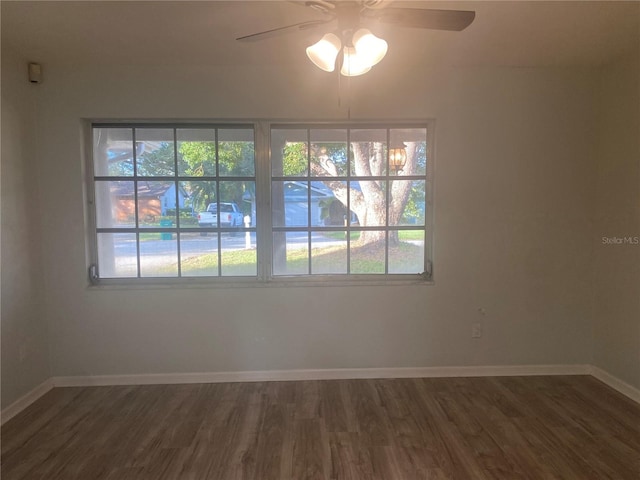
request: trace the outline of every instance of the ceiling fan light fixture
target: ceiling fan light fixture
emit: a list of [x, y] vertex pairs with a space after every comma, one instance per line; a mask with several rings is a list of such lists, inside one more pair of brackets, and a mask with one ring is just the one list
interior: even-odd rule
[[385, 40], [375, 36], [367, 28], [361, 28], [354, 33], [352, 41], [358, 55], [372, 67], [381, 61], [387, 53], [388, 45]]
[[366, 60], [366, 59], [359, 55], [354, 47], [345, 46], [343, 49], [343, 59], [341, 71], [341, 74], [345, 76], [358, 76], [368, 72], [371, 68], [371, 66]]
[[321, 40], [307, 48], [306, 53], [309, 59], [319, 68], [328, 72], [333, 72], [335, 69], [335, 61], [340, 51], [341, 45], [340, 39], [334, 33], [328, 33], [323, 36]]

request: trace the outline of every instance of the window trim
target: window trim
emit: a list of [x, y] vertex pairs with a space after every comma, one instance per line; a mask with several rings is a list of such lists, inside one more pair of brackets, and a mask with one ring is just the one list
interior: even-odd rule
[[[177, 286], [234, 288], [241, 287], [258, 287], [392, 285], [435, 285], [433, 267], [434, 241], [433, 227], [434, 223], [435, 161], [435, 119], [406, 120], [328, 121], [305, 121], [250, 119], [218, 120], [212, 119], [202, 120], [170, 119], [149, 120], [101, 119], [83, 119], [84, 141], [85, 219], [86, 258], [89, 288], [127, 289], [132, 288], [172, 288]], [[202, 276], [97, 278], [94, 274], [98, 259], [98, 245], [93, 154], [93, 127], [170, 128], [189, 128], [190, 126], [201, 128], [208, 126], [218, 129], [245, 127], [253, 127], [254, 133], [256, 203], [256, 218], [260, 219], [255, 227], [256, 236], [261, 241], [256, 243], [257, 264], [257, 276]], [[385, 273], [381, 274], [332, 274], [274, 275], [272, 269], [273, 254], [271, 188], [272, 179], [271, 162], [271, 128], [347, 128], [351, 129], [370, 128], [398, 129], [405, 128], [426, 128], [427, 158], [425, 177], [425, 225], [420, 230], [425, 232], [424, 248], [425, 272], [418, 274]], [[179, 231], [177, 226], [164, 230], [175, 234]], [[384, 231], [394, 230], [385, 225]]]

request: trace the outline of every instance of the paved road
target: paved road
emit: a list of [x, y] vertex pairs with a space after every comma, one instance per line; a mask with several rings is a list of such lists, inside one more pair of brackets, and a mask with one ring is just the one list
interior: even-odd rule
[[[210, 232], [207, 236], [194, 235], [182, 240], [180, 246], [182, 255], [207, 253], [217, 249], [217, 236]], [[140, 242], [141, 253], [145, 255], [176, 255], [176, 235], [173, 234], [172, 240], [145, 240]], [[115, 252], [117, 257], [136, 256], [136, 243], [130, 234], [115, 234]], [[246, 239], [244, 233], [236, 234], [222, 233], [222, 251], [236, 250], [246, 248]], [[291, 232], [286, 235], [289, 248], [297, 245], [302, 246], [307, 244], [307, 235], [303, 232]], [[312, 242], [325, 244], [340, 243], [335, 239], [317, 233], [312, 235]], [[253, 231], [250, 235], [252, 248], [256, 246], [256, 235]]]

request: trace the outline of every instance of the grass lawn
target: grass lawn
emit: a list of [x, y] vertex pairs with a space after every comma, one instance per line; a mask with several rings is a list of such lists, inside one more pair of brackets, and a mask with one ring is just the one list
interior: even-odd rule
[[157, 232], [151, 232], [149, 233], [140, 233], [139, 237], [141, 242], [148, 241], [157, 240], [161, 240], [161, 233]]
[[424, 239], [424, 234], [425, 236], [424, 230], [407, 230], [403, 231], [399, 231], [399, 241], [416, 240], [423, 241]]
[[[162, 238], [162, 232], [140, 232], [140, 242], [148, 241], [161, 240]], [[198, 226], [197, 219], [193, 218], [180, 218], [180, 226], [183, 227], [193, 228]], [[141, 221], [140, 227], [144, 228], [148, 227], [151, 228], [155, 228], [162, 227], [158, 221], [151, 222], [147, 222]], [[172, 220], [171, 227], [176, 227], [175, 220]], [[175, 239], [175, 233], [172, 238]], [[130, 226], [135, 226], [135, 223]]]
[[[351, 273], [362, 274], [377, 274], [384, 273], [385, 267], [385, 252], [384, 245], [377, 244], [359, 247], [352, 245], [350, 258], [351, 262]], [[389, 247], [389, 273], [422, 273], [423, 247], [401, 241], [398, 245]], [[312, 265], [313, 273], [327, 274], [336, 273], [346, 273], [346, 248], [342, 246], [331, 246], [322, 248], [311, 249]], [[224, 251], [221, 256], [223, 276], [237, 276], [256, 275], [257, 256], [255, 250]], [[182, 263], [182, 269], [183, 275], [193, 276], [212, 275], [217, 275], [218, 261], [217, 254], [204, 254], [185, 259]], [[286, 265], [279, 273], [288, 274], [307, 274], [309, 257], [306, 248], [287, 250]]]
[[[255, 249], [249, 250], [235, 250], [222, 252], [221, 258], [222, 262], [222, 276], [255, 276], [257, 273], [257, 254]], [[217, 253], [212, 253], [191, 257], [186, 259], [181, 262], [181, 270], [183, 276], [216, 276], [218, 273], [218, 257]]]

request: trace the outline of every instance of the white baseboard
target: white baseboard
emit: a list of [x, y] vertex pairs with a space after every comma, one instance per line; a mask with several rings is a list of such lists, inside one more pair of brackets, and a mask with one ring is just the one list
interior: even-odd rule
[[640, 403], [640, 390], [630, 385], [605, 371], [595, 366], [590, 366], [590, 374], [613, 389], [623, 394], [638, 403]]
[[214, 372], [171, 374], [109, 375], [56, 377], [52, 379], [55, 386], [61, 387], [165, 384], [244, 382], [273, 381], [318, 380], [385, 378], [467, 377], [499, 376], [564, 375], [589, 375], [589, 365], [523, 365], [521, 366], [480, 366], [432, 367], [373, 368], [335, 369], [291, 370], [242, 371], [234, 372]]
[[18, 399], [0, 412], [0, 418], [1, 416], [0, 424], [3, 425], [9, 420], [18, 414], [29, 406], [49, 391], [54, 387], [53, 379], [51, 378], [46, 380]]
[[574, 365], [533, 365], [487, 366], [423, 367], [332, 369], [282, 370], [189, 373], [117, 375], [77, 376], [53, 377], [44, 382], [0, 412], [2, 424], [22, 411], [54, 387], [109, 386], [128, 385], [176, 384], [243, 382], [315, 380], [360, 379], [383, 378], [416, 378], [516, 376], [587, 375], [591, 375], [640, 404], [640, 391], [597, 367], [583, 364]]

